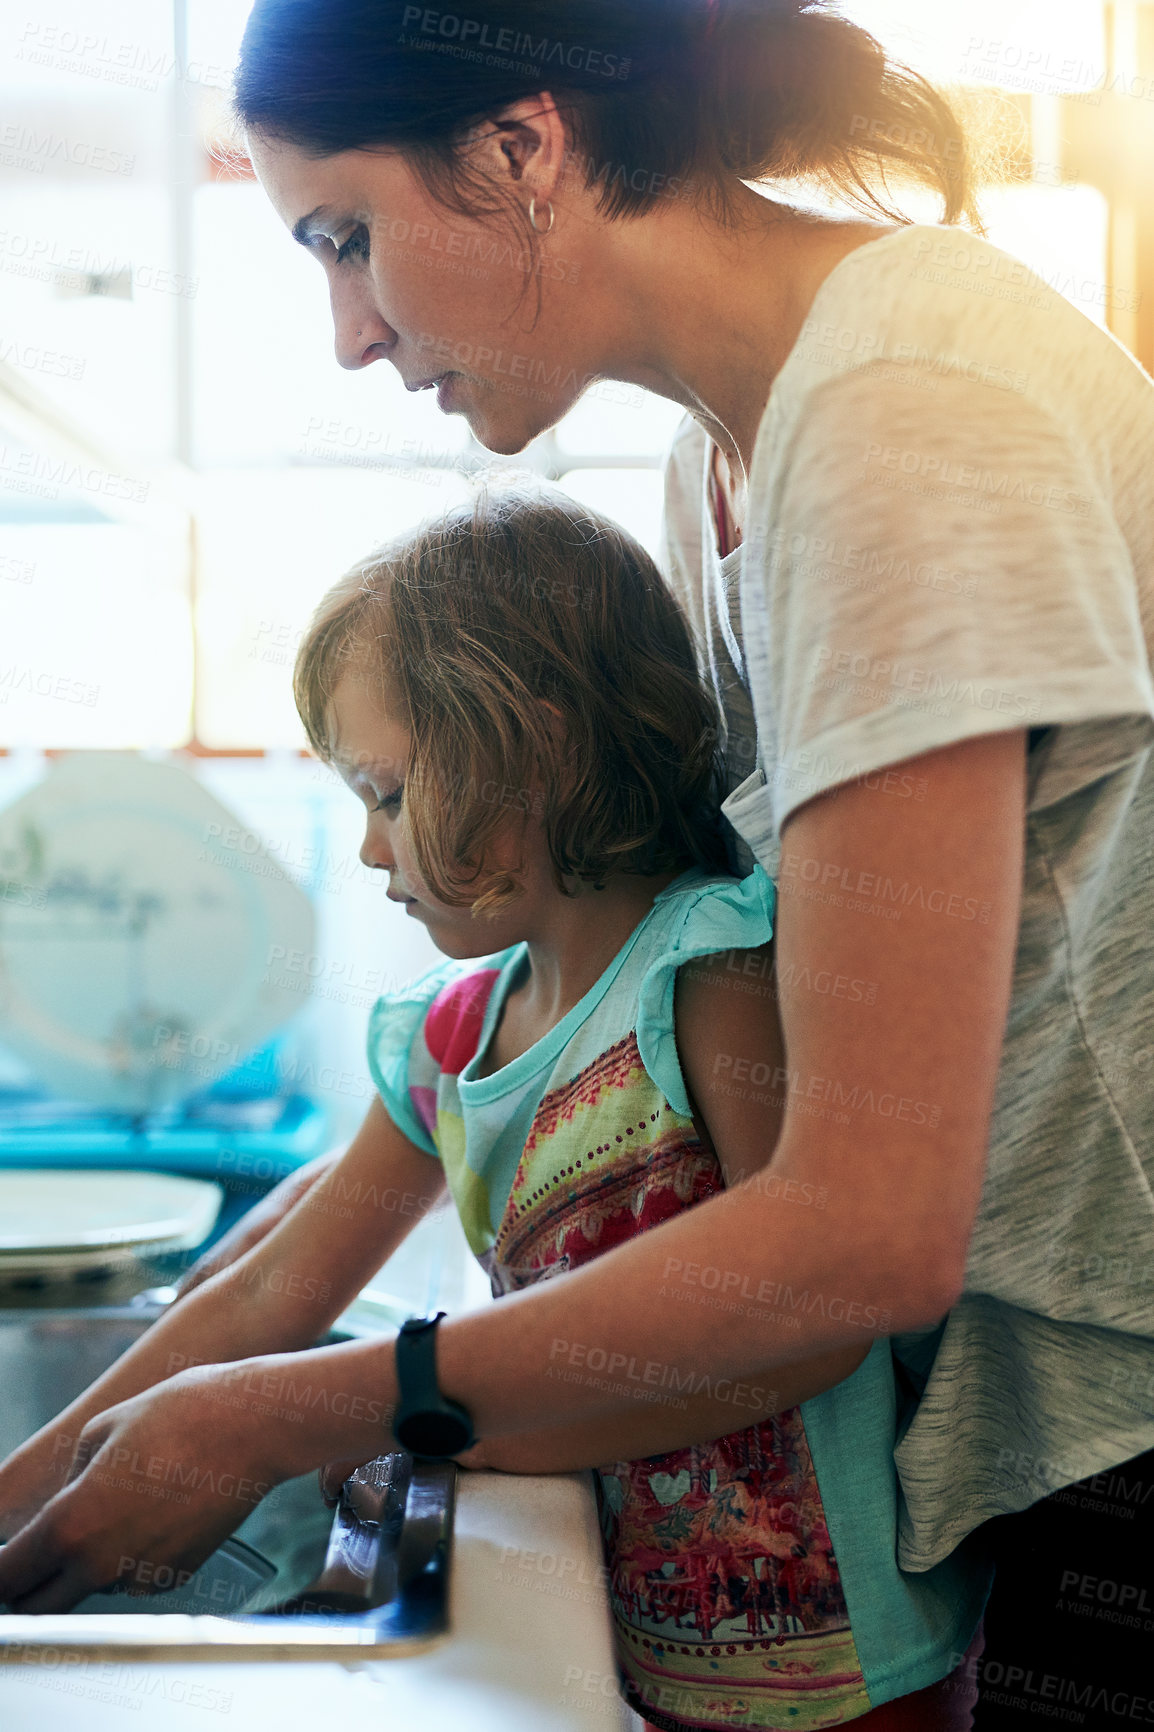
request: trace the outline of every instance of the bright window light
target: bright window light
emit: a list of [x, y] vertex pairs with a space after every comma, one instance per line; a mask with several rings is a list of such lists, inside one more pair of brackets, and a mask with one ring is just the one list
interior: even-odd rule
[[845, 0], [841, 10], [874, 34], [893, 54], [933, 81], [987, 84], [1034, 94], [1070, 94], [1092, 90], [1105, 75], [1104, 9], [1099, 0], [928, 0]]
[[663, 478], [659, 469], [599, 468], [590, 467], [570, 471], [560, 477], [559, 485], [574, 498], [614, 519], [630, 532], [656, 560], [659, 556], [660, 531], [663, 501]]

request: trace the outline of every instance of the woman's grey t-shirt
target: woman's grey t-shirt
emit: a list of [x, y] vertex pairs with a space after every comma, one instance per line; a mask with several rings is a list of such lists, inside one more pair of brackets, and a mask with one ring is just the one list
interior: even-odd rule
[[[823, 283], [799, 338], [774, 383], [754, 448], [743, 546], [719, 561], [707, 488], [707, 438], [691, 419], [678, 430], [666, 474], [666, 564], [726, 713], [730, 796], [724, 807], [741, 838], [736, 864], [758, 860], [777, 881], [800, 871], [780, 833], [791, 812], [813, 796], [952, 742], [1010, 728], [1029, 729], [1027, 833], [1019, 940], [982, 1192], [962, 1298], [937, 1332], [897, 1338], [894, 1348], [926, 1386], [896, 1453], [904, 1499], [898, 1559], [910, 1570], [930, 1568], [977, 1525], [1154, 1446], [1154, 690], [1154, 383], [1120, 345], [1005, 252], [962, 231], [917, 224], [870, 242], [844, 258]], [[887, 880], [867, 893], [889, 919], [916, 890]], [[893, 798], [919, 800], [917, 775], [890, 771]]]

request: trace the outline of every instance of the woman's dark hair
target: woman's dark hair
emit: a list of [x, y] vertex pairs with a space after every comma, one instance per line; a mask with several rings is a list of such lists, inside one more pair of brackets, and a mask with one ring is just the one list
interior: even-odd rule
[[245, 31], [235, 89], [236, 112], [243, 125], [321, 157], [352, 149], [392, 148], [405, 153], [435, 199], [466, 217], [508, 214], [478, 175], [469, 173], [458, 147], [467, 130], [512, 102], [548, 89], [567, 120], [569, 149], [607, 219], [633, 216], [678, 193], [702, 198], [727, 222], [738, 183], [800, 178], [818, 184], [874, 217], [909, 220], [892, 202], [887, 172], [941, 192], [944, 223], [967, 219], [980, 229], [964, 131], [947, 101], [918, 75], [891, 60], [873, 37], [839, 13], [830, 0], [438, 0], [431, 6], [392, 0], [256, 0]]
[[348, 675], [412, 735], [402, 798], [421, 877], [441, 901], [479, 912], [503, 906], [518, 893], [515, 878], [486, 864], [495, 839], [519, 813], [540, 818], [559, 888], [565, 874], [597, 885], [611, 873], [650, 875], [696, 865], [713, 872], [729, 869], [721, 816], [721, 717], [700, 676], [687, 620], [650, 556], [620, 525], [545, 483], [528, 480], [478, 495], [364, 559], [324, 597], [297, 652], [293, 690], [311, 747], [328, 762], [342, 753], [332, 697]]

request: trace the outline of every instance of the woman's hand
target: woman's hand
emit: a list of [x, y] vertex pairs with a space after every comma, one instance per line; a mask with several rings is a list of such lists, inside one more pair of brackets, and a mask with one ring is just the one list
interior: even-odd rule
[[176, 1301], [182, 1298], [226, 1267], [235, 1263], [264, 1238], [289, 1212], [306, 1192], [329, 1172], [344, 1152], [341, 1147], [323, 1154], [283, 1180], [263, 1199], [246, 1212], [242, 1218], [188, 1269], [177, 1285]]
[[45, 1430], [15, 1451], [0, 1466], [0, 1538], [11, 1539], [65, 1485], [70, 1475], [80, 1433], [78, 1429], [72, 1432]]
[[253, 1423], [252, 1402], [234, 1394], [235, 1368], [210, 1366], [183, 1373], [106, 1411], [84, 1427], [72, 1468], [74, 1476], [0, 1552], [0, 1601], [17, 1613], [66, 1612], [90, 1593], [120, 1580], [136, 1585], [153, 1580], [158, 1564], [192, 1573], [281, 1479], [289, 1476], [276, 1452], [276, 1425]]

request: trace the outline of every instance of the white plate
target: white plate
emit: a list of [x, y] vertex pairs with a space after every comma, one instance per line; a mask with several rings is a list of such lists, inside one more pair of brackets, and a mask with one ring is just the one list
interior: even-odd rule
[[36, 1267], [65, 1258], [81, 1267], [85, 1262], [117, 1260], [144, 1247], [174, 1250], [198, 1245], [213, 1228], [224, 1194], [217, 1184], [152, 1172], [12, 1169], [0, 1172], [0, 1267]]
[[312, 953], [315, 924], [311, 903], [260, 841], [182, 767], [114, 753], [82, 752], [58, 761], [43, 781], [0, 813], [0, 1036], [52, 1094], [120, 1113], [151, 1113], [202, 1089], [239, 1064], [302, 1007], [301, 976], [274, 967], [273, 958]]

